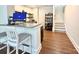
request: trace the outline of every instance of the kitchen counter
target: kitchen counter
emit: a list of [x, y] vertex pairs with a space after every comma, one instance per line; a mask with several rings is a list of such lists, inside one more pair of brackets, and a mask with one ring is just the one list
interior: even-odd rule
[[[32, 35], [32, 54], [38, 54], [40, 51], [42, 46], [41, 45], [41, 35], [40, 31], [41, 33], [40, 27], [41, 29], [42, 24], [32, 23], [25, 23], [23, 24], [10, 25], [2, 25], [4, 24], [0, 25], [0, 33], [1, 31], [12, 30], [12, 27], [14, 27], [18, 33], [24, 33], [22, 32], [27, 33], [28, 33]], [[29, 52], [28, 48], [26, 46], [25, 51], [28, 52]], [[22, 49], [21, 47], [20, 49]]]
[[10, 26], [21, 27], [33, 28], [38, 26], [42, 24], [36, 23], [21, 23], [19, 24], [12, 25], [4, 24], [0, 24], [0, 26]]

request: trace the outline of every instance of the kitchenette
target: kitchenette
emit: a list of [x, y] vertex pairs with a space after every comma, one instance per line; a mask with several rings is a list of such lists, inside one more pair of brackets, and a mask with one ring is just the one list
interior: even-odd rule
[[[31, 46], [32, 47], [28, 48], [28, 42], [26, 41], [23, 43], [24, 47], [23, 46], [19, 47], [20, 50], [24, 50], [26, 52], [33, 54], [39, 54], [42, 48], [42, 43], [44, 34], [43, 36], [43, 32], [45, 31], [43, 31], [45, 27], [45, 14], [50, 12], [51, 10], [52, 12], [52, 8], [51, 7], [53, 6], [48, 7], [50, 6], [38, 6], [40, 8], [37, 8], [37, 6], [32, 7], [33, 6], [23, 5], [17, 5], [19, 6], [13, 5], [7, 5], [9, 6], [5, 5], [1, 5], [3, 6], [0, 6], [1, 10], [0, 11], [1, 14], [0, 15], [1, 16], [0, 21], [0, 32], [2, 35], [2, 32], [6, 32], [9, 31], [10, 33], [11, 30], [15, 30], [15, 32], [19, 34], [22, 33], [26, 33], [31, 35], [31, 36], [30, 40], [31, 39], [30, 43], [31, 41]], [[1, 40], [0, 41], [0, 42], [4, 41], [6, 38]], [[31, 53], [30, 50], [29, 49], [31, 49]]]
[[[1, 21], [3, 22], [0, 22], [1, 23], [0, 26], [0, 33], [5, 32], [7, 32], [7, 29], [9, 31], [10, 30], [14, 30], [12, 28], [16, 29], [15, 30], [15, 32], [19, 33], [17, 34], [22, 33], [27, 33], [31, 35], [32, 36], [31, 41], [31, 48], [28, 48], [27, 46], [24, 47], [24, 51], [32, 54], [38, 54], [40, 51], [42, 47], [41, 41], [43, 40], [43, 36], [41, 35], [43, 35], [42, 31], [43, 33], [42, 24], [43, 23], [38, 23], [35, 21], [33, 21], [33, 15], [32, 15], [30, 11], [30, 14], [27, 10], [28, 13], [26, 14], [24, 10], [19, 11], [15, 10], [17, 11], [11, 11], [13, 10], [12, 6], [2, 6], [2, 10], [0, 12], [2, 12], [3, 15], [2, 16], [1, 14], [3, 20]], [[3, 14], [4, 15], [7, 16], [8, 16], [8, 20], [6, 16], [4, 19]], [[2, 39], [1, 41], [0, 39], [0, 42], [4, 41], [6, 39]], [[23, 50], [23, 49], [21, 46], [19, 49]], [[33, 51], [31, 53], [29, 50], [30, 49]], [[26, 41], [23, 43], [28, 44]], [[27, 21], [25, 20], [30, 19]], [[8, 10], [8, 14], [7, 12]]]

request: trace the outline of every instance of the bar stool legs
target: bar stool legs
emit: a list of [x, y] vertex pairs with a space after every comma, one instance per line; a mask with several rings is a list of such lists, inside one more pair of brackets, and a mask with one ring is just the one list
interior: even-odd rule
[[16, 54], [20, 53], [18, 51], [18, 44], [16, 47]]
[[7, 54], [9, 54], [9, 49], [10, 51], [9, 47], [9, 44], [7, 42]]

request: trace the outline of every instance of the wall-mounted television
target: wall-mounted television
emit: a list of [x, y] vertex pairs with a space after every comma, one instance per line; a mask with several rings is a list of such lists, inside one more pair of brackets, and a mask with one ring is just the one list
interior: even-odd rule
[[25, 21], [26, 19], [26, 15], [27, 13], [23, 11], [23, 12], [14, 11], [16, 12], [14, 13], [13, 14], [13, 19], [14, 23], [16, 21]]

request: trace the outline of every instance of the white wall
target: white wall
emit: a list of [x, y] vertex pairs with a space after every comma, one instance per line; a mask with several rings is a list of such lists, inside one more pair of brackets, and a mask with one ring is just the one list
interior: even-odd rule
[[39, 8], [39, 23], [42, 23], [43, 22], [44, 24], [45, 20], [45, 14], [49, 13], [53, 13], [53, 6], [51, 7], [43, 7]]
[[32, 8], [25, 7], [21, 5], [15, 5], [15, 9], [16, 11], [20, 11], [24, 10], [25, 12], [32, 13]]
[[64, 21], [64, 14], [63, 9], [64, 11], [64, 6], [62, 5], [56, 5], [54, 6], [55, 8], [55, 22], [58, 22], [63, 23]]
[[34, 11], [32, 11], [34, 15], [34, 19], [38, 22], [40, 23], [44, 23], [45, 21], [45, 14], [50, 12], [53, 13], [53, 5], [52, 7], [48, 7], [44, 6], [46, 7], [38, 7], [31, 9]]
[[8, 19], [7, 14], [7, 6], [5, 5], [0, 5], [0, 24], [8, 24], [8, 20], [7, 22]]
[[8, 19], [10, 15], [11, 17], [14, 11], [14, 6], [12, 5], [0, 5], [0, 24], [8, 24]]
[[34, 8], [33, 10], [34, 18], [38, 23], [42, 23], [44, 27], [45, 25], [45, 14], [50, 12], [53, 13], [53, 6], [51, 7], [44, 7]]
[[15, 12], [14, 5], [7, 5], [7, 12], [8, 16], [13, 16], [13, 15], [14, 10]]
[[72, 41], [72, 43], [73, 41], [75, 46], [77, 46], [75, 47], [79, 49], [79, 6], [66, 6], [65, 11], [65, 26], [67, 34]]
[[34, 20], [38, 22], [39, 21], [38, 16], [38, 8], [33, 8], [32, 11], [34, 19]]

